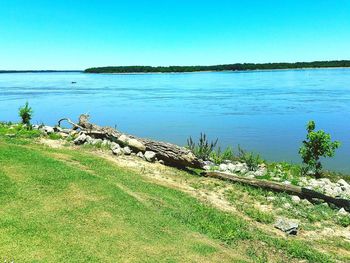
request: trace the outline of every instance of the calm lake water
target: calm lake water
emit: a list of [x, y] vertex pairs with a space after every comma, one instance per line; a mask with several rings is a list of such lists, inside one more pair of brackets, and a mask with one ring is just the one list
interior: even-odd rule
[[[35, 112], [33, 122], [54, 125], [60, 117], [69, 117], [76, 120], [80, 113], [89, 113], [92, 117], [92, 121], [102, 125], [116, 126], [120, 130], [139, 136], [163, 140], [183, 145], [189, 136], [197, 137], [202, 130], [212, 139], [218, 138], [221, 146], [231, 145], [236, 147], [239, 143], [243, 148], [259, 153], [267, 160], [300, 162], [298, 155], [298, 149], [306, 134], [305, 127], [308, 120], [315, 120], [318, 128], [323, 129], [332, 134], [332, 138], [340, 140], [342, 145], [335, 158], [326, 162], [326, 167], [350, 173], [350, 69], [316, 69], [309, 70], [258, 71], [246, 72], [196, 73], [174, 74], [137, 74], [123, 75], [71, 73], [40, 73], [0, 74], [0, 120], [18, 121], [17, 109], [28, 100]], [[71, 84], [72, 80], [78, 83]]]

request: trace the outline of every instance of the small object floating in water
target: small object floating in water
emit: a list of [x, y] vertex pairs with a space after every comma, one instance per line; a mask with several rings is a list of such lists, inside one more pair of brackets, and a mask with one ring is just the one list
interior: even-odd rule
[[71, 84], [76, 84], [78, 82], [72, 81]]

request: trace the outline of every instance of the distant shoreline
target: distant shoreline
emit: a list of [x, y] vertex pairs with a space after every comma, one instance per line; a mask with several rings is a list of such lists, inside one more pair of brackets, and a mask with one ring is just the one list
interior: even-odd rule
[[305, 68], [297, 68], [275, 69], [262, 69], [240, 70], [220, 70], [214, 71], [216, 70], [198, 71], [176, 72], [120, 72], [110, 73], [108, 72], [104, 73], [100, 73], [86, 72], [83, 70], [69, 70], [55, 71], [51, 70], [43, 71], [30, 70], [20, 71], [14, 71], [10, 70], [8, 71], [0, 70], [0, 74], [9, 74], [30, 73], [34, 73], [38, 74], [43, 73], [77, 73], [96, 74], [119, 75], [145, 75], [150, 74], [148, 75], [157, 74], [180, 74], [203, 73], [231, 73], [250, 72], [254, 72], [277, 71], [300, 70], [314, 70], [321, 69], [319, 70], [326, 69], [349, 69], [350, 67], [307, 67]]
[[[235, 70], [209, 71], [201, 71], [181, 72], [138, 72], [112, 73], [87, 73], [88, 74], [95, 74], [116, 75], [145, 75], [150, 74], [148, 75], [157, 74], [181, 74], [202, 73], [230, 73], [251, 72], [259, 72], [278, 71], [299, 70], [314, 70], [321, 69], [319, 70], [326, 69], [350, 69], [350, 67], [317, 67], [313, 68], [299, 68], [279, 69], [264, 69], [244, 70]], [[87, 72], [82, 71], [82, 73], [86, 73]]]
[[221, 65], [199, 66], [159, 66], [155, 67], [151, 66], [115, 66], [99, 67], [89, 68], [84, 71], [86, 73], [112, 73], [123, 74], [128, 73], [132, 74], [141, 73], [180, 73], [203, 72], [210, 72], [241, 71], [264, 70], [281, 70], [292, 69], [325, 68], [350, 68], [350, 60], [338, 60], [336, 61], [320, 61], [306, 62], [284, 63], [247, 63], [225, 64]]
[[82, 70], [0, 70], [0, 74], [13, 73], [70, 73], [81, 72], [85, 72]]

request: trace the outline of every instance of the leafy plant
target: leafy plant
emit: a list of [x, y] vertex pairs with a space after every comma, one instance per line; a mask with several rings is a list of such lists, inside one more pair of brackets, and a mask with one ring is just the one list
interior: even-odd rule
[[315, 175], [316, 179], [320, 177], [322, 173], [322, 165], [319, 157], [333, 157], [336, 149], [340, 146], [340, 142], [336, 141], [332, 141], [330, 134], [326, 133], [322, 130], [315, 131], [315, 121], [309, 121], [307, 125], [307, 133], [306, 140], [303, 141], [303, 145], [300, 147], [299, 152], [303, 160], [303, 162], [306, 166], [306, 169], [303, 171], [311, 172]]
[[239, 145], [238, 148], [238, 159], [242, 162], [246, 163], [250, 171], [255, 171], [257, 170], [260, 163], [262, 163], [262, 161], [260, 157], [260, 155], [252, 153], [253, 152], [248, 152], [240, 147]]
[[197, 157], [200, 159], [204, 160], [208, 160], [211, 153], [214, 149], [217, 144], [218, 140], [217, 138], [215, 141], [212, 141], [209, 144], [209, 142], [205, 133], [201, 133], [200, 136], [199, 140], [197, 144], [193, 141], [192, 137], [190, 137], [187, 141], [187, 146], [195, 155]]
[[20, 116], [22, 120], [22, 124], [24, 124], [28, 126], [30, 126], [30, 120], [32, 119], [33, 111], [31, 107], [30, 108], [28, 102], [26, 102], [25, 105], [19, 108], [19, 116]]
[[233, 150], [231, 147], [227, 147], [222, 153], [221, 148], [222, 147], [218, 147], [217, 150], [213, 150], [210, 154], [210, 160], [214, 162], [216, 164], [220, 164], [225, 160], [232, 160], [235, 158]]

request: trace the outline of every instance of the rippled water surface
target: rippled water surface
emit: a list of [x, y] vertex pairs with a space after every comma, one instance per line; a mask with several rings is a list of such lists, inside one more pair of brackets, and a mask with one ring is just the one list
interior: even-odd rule
[[350, 69], [318, 69], [316, 70], [295, 70], [209, 73], [162, 74], [135, 74], [125, 75], [70, 73], [36, 73], [0, 74], [0, 120], [18, 121], [17, 108], [28, 100], [35, 112], [33, 123], [55, 124], [58, 119], [66, 116], [76, 119], [80, 113], [90, 113], [93, 121], [101, 125], [117, 126], [120, 130], [140, 136], [169, 141], [182, 145], [186, 143], [186, 138], [204, 131], [212, 138], [218, 137], [221, 146], [240, 144], [244, 148], [260, 153], [265, 159], [272, 160], [300, 161], [297, 154], [300, 143], [305, 136], [305, 127], [307, 120], [314, 119], [318, 127], [331, 133], [332, 137], [342, 142], [342, 147], [333, 160], [327, 162], [327, 167], [350, 173]]

